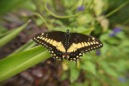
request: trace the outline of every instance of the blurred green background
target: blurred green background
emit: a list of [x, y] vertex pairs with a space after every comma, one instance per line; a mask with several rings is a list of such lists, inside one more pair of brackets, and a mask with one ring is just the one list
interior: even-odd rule
[[[67, 0], [9, 0], [1, 0], [0, 3], [0, 63], [0, 86], [60, 86], [129, 86], [129, 9], [129, 1], [127, 0]], [[51, 57], [47, 49], [39, 45], [32, 41], [33, 36], [34, 36], [38, 33], [42, 32], [55, 30], [62, 31], [66, 31], [67, 28], [72, 32], [76, 32], [88, 35], [91, 35], [101, 40], [104, 46], [101, 49], [86, 53], [83, 57], [79, 59], [77, 66], [75, 62], [63, 61], [54, 61]]]

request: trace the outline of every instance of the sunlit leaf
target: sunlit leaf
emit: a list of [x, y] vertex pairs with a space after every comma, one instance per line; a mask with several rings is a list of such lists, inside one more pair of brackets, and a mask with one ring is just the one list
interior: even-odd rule
[[0, 73], [0, 81], [6, 80], [7, 79], [23, 71], [24, 70], [25, 70], [30, 67], [33, 66], [38, 63], [45, 60], [50, 57], [49, 53], [46, 51], [45, 50], [42, 46], [38, 46], [40, 47], [31, 48], [33, 49], [28, 50], [12, 55], [1, 60], [0, 61], [0, 70], [1, 68]]
[[70, 68], [70, 80], [72, 84], [76, 79], [77, 81], [77, 79], [79, 76], [79, 71], [76, 67], [76, 64], [73, 64], [76, 62], [72, 63], [74, 62], [70, 62], [70, 66], [69, 64]]
[[10, 31], [12, 32], [6, 35], [0, 39], [0, 47], [4, 46], [6, 44], [14, 38], [24, 29], [25, 29], [25, 28], [28, 24], [30, 21], [21, 26], [12, 31]]
[[82, 69], [83, 69], [95, 75], [96, 73], [96, 69], [94, 68], [96, 68], [94, 63], [90, 62], [91, 61], [87, 61], [82, 65]]
[[106, 62], [100, 62], [101, 65], [105, 72], [110, 75], [116, 77], [118, 77], [118, 72]]

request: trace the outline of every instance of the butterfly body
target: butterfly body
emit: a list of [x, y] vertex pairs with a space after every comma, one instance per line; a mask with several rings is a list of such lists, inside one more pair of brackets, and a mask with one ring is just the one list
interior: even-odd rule
[[56, 31], [41, 33], [37, 34], [33, 39], [35, 39], [33, 40], [40, 44], [47, 48], [48, 48], [48, 49], [53, 57], [53, 58], [58, 59], [62, 59], [60, 60], [66, 59], [70, 60], [75, 61], [80, 58], [83, 54], [89, 51], [101, 48], [103, 45], [101, 41], [91, 36], [83, 35], [85, 34], [74, 33], [70, 33], [68, 29], [66, 32]]

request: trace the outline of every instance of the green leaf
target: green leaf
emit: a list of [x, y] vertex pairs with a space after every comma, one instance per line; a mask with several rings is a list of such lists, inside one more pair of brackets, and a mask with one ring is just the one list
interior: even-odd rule
[[0, 4], [0, 8], [3, 8], [1, 9], [0, 10], [0, 15], [2, 15], [10, 11], [15, 9], [15, 8], [23, 3], [25, 3], [25, 1], [21, 0], [9, 0], [11, 1], [7, 0], [1, 0]]
[[92, 80], [93, 83], [91, 83], [91, 86], [101, 86], [101, 83], [97, 80]]
[[50, 57], [50, 54], [46, 51], [45, 50], [42, 46], [37, 46], [39, 47], [32, 48], [32, 49], [21, 52], [14, 55], [12, 55], [1, 60], [0, 61], [0, 82], [9, 78], [19, 73], [24, 70], [25, 70], [30, 67], [33, 66], [38, 63], [45, 60]]
[[31, 39], [30, 41], [29, 41], [25, 44], [12, 53], [8, 56], [10, 56], [14, 54], [18, 53], [22, 51], [24, 51], [33, 47], [35, 44]]
[[82, 69], [83, 69], [90, 72], [91, 73], [95, 75], [96, 75], [96, 69], [94, 68], [96, 68], [94, 63], [90, 62], [91, 61], [87, 61], [83, 64], [82, 65]]
[[103, 12], [104, 8], [105, 5], [103, 0], [94, 0], [95, 4], [93, 9], [94, 9], [96, 15], [98, 16]]
[[70, 80], [72, 84], [75, 80], [77, 80], [77, 79], [79, 76], [79, 71], [76, 69], [72, 69], [70, 72]]
[[62, 81], [68, 78], [68, 74], [67, 73], [63, 73], [61, 77], [61, 79]]
[[28, 22], [21, 26], [12, 31], [10, 32], [12, 33], [10, 33], [2, 38], [1, 37], [0, 43], [0, 47], [4, 46], [6, 44], [18, 35], [27, 25], [30, 21], [28, 21]]
[[94, 29], [94, 27], [91, 27], [87, 28], [83, 26], [79, 26], [75, 28], [72, 28], [72, 31], [75, 32], [76, 32], [89, 35]]
[[89, 82], [87, 81], [83, 82], [80, 83], [76, 82], [69, 86], [89, 86]]
[[77, 69], [75, 64], [74, 63], [76, 62], [70, 62], [70, 66], [69, 64], [70, 68], [70, 80], [72, 84], [76, 79], [77, 81], [77, 79], [79, 76], [79, 70]]
[[110, 64], [106, 62], [99, 62], [101, 65], [104, 71], [108, 74], [115, 77], [118, 77], [118, 73], [117, 70], [110, 66]]
[[7, 30], [4, 26], [0, 25], [0, 36], [3, 32], [4, 34]]
[[77, 19], [77, 24], [80, 26], [82, 26], [92, 22], [93, 20], [93, 19], [92, 15], [91, 15], [87, 13], [88, 14], [82, 15], [80, 15]]

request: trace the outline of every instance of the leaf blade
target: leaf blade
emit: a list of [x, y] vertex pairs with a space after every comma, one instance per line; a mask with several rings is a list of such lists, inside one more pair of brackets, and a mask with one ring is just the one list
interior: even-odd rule
[[50, 57], [50, 54], [41, 47], [43, 46], [39, 46], [39, 47], [34, 48], [20, 53], [7, 57], [4, 59], [0, 60], [0, 69], [3, 69], [1, 70], [0, 71], [0, 82], [9, 78], [15, 75], [28, 68], [44, 60], [45, 60]]
[[25, 29], [25, 28], [28, 24], [30, 21], [27, 22], [23, 25], [17, 28], [16, 29], [16, 30], [11, 31], [11, 33], [2, 38], [1, 37], [0, 43], [0, 47], [4, 46], [6, 44], [18, 35], [21, 31]]

